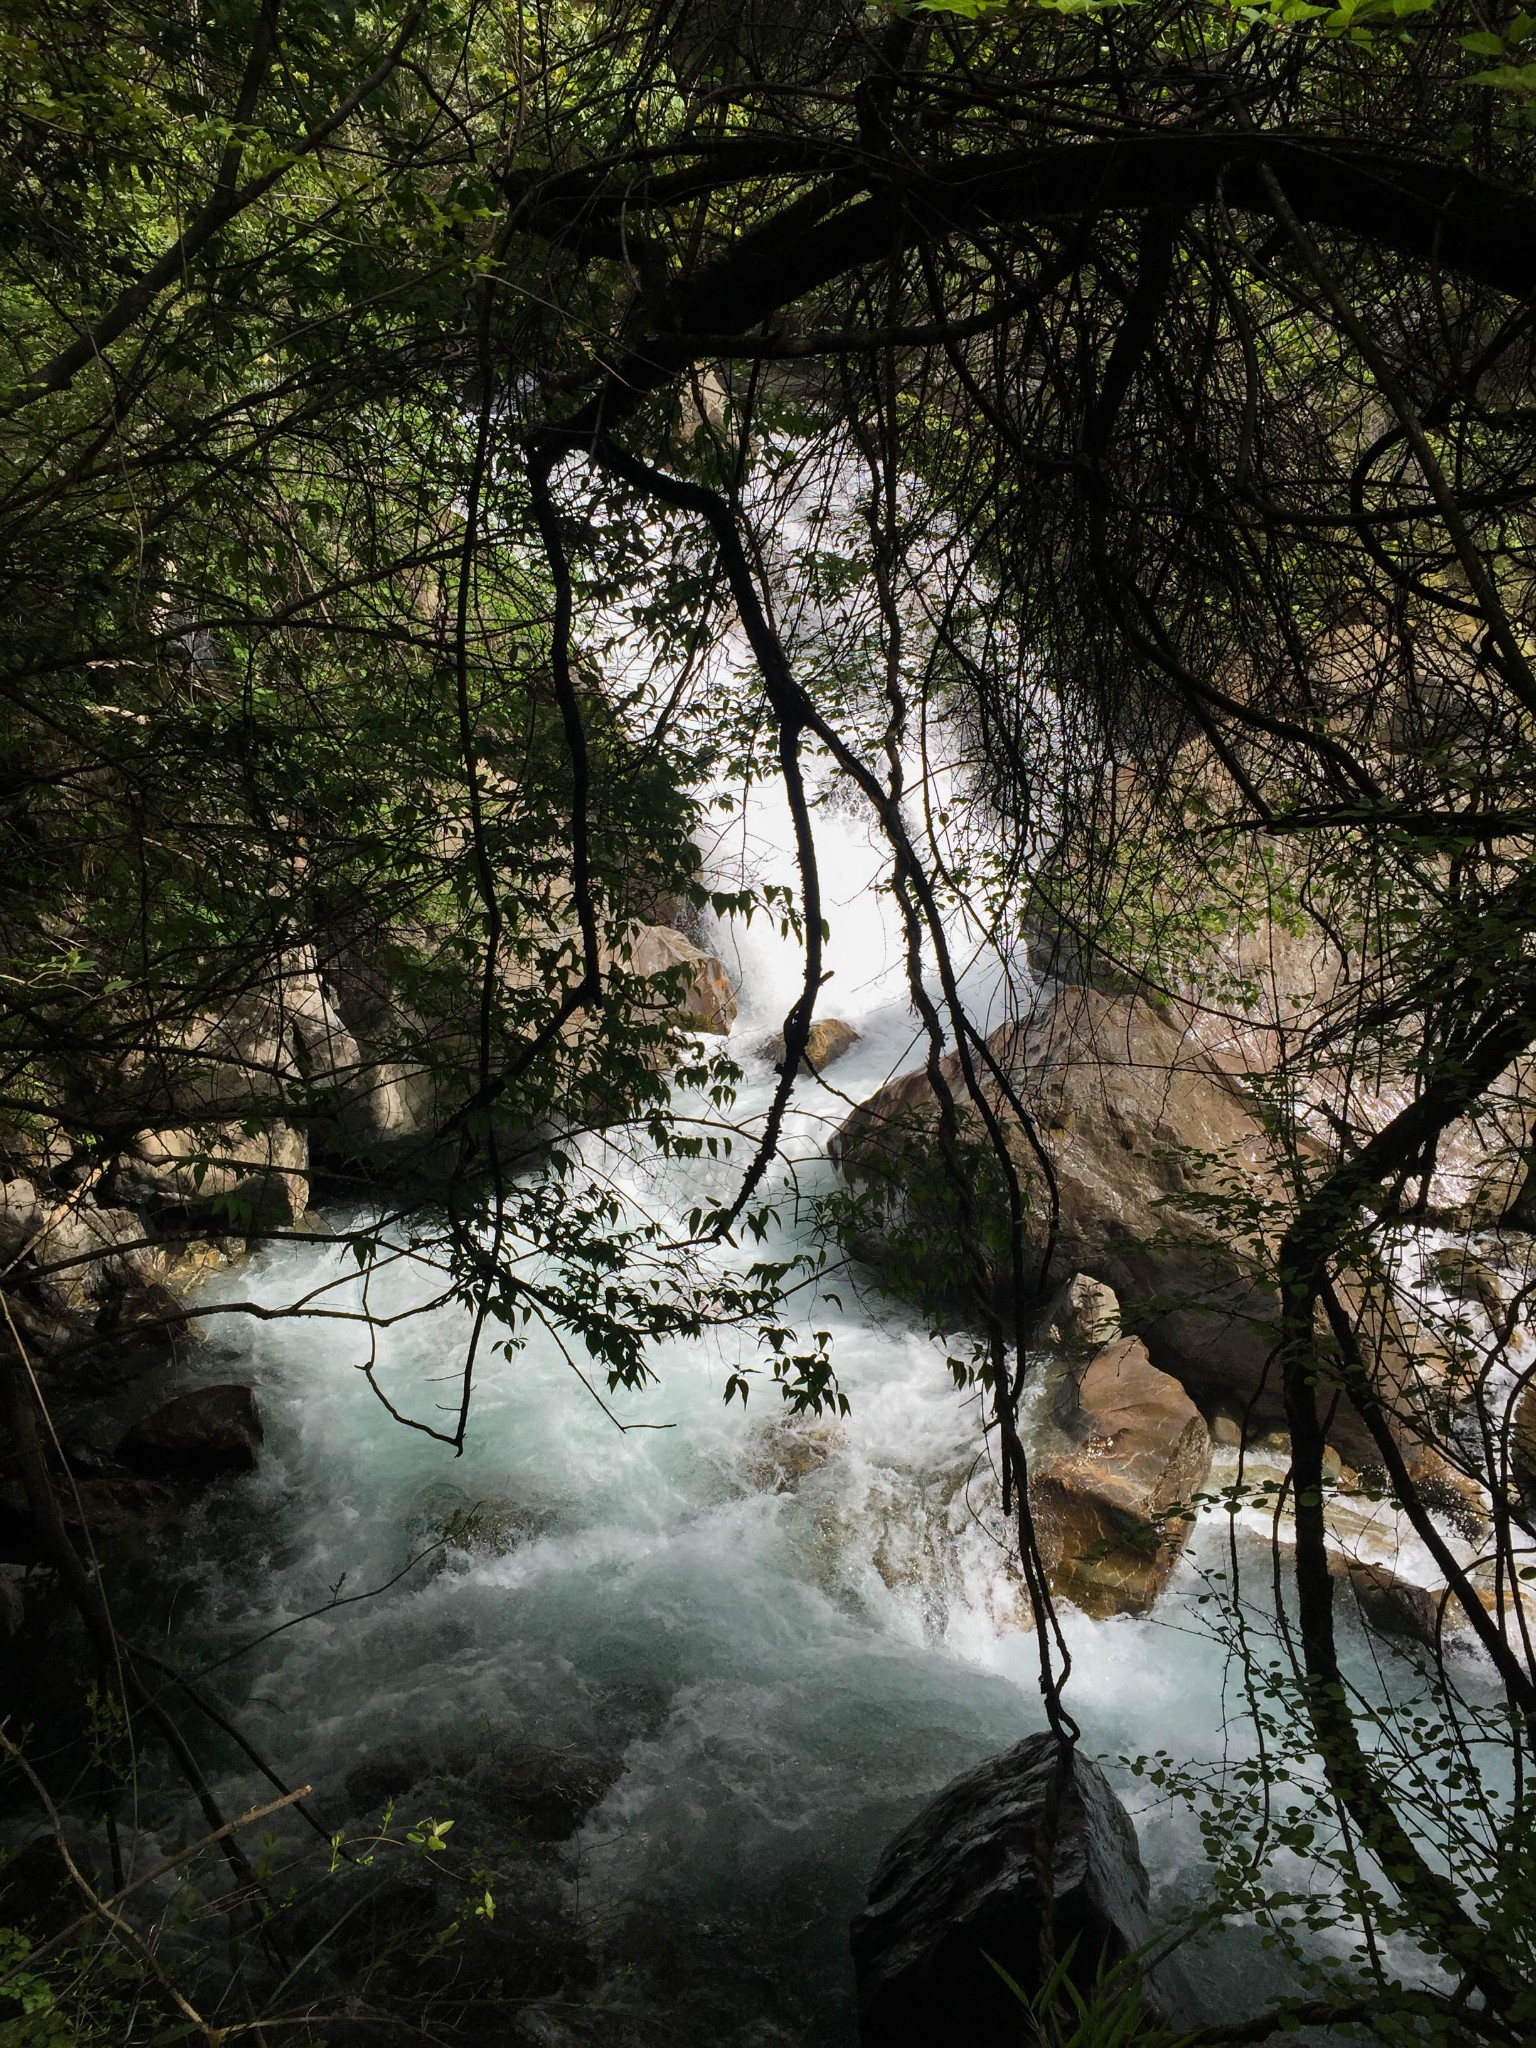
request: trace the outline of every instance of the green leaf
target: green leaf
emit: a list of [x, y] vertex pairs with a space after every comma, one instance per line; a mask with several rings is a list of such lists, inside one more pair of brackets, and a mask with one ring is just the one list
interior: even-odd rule
[[1469, 84], [1489, 86], [1496, 89], [1536, 94], [1536, 63], [1521, 66], [1505, 65], [1473, 74], [1465, 81]]

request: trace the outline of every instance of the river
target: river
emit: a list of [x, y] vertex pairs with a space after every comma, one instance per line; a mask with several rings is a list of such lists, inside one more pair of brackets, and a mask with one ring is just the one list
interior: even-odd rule
[[[434, 1759], [530, 1741], [605, 1758], [613, 1781], [572, 1844], [581, 1912], [629, 1978], [640, 2038], [716, 2044], [848, 2044], [854, 2036], [846, 1932], [881, 1846], [947, 1777], [1043, 1724], [1033, 1650], [1001, 1532], [975, 1397], [954, 1388], [942, 1344], [856, 1272], [836, 1271], [798, 1311], [803, 1326], [826, 1331], [851, 1414], [846, 1422], [792, 1423], [765, 1379], [744, 1406], [721, 1399], [731, 1368], [760, 1360], [734, 1332], [662, 1348], [650, 1391], [593, 1398], [550, 1340], [483, 1364], [464, 1457], [394, 1424], [359, 1374], [356, 1328], [294, 1321], [221, 1324], [205, 1376], [253, 1375], [267, 1428], [260, 1472], [203, 1509], [200, 1568], [176, 1618], [181, 1653], [202, 1662], [328, 1602], [391, 1581], [453, 1513], [481, 1505], [481, 1540], [427, 1557], [375, 1598], [328, 1608], [228, 1665], [243, 1727], [281, 1770], [313, 1781], [322, 1814], [346, 1813], [345, 1781], [362, 1763], [409, 1748]], [[1073, 1713], [1135, 1812], [1158, 1914], [1196, 1904], [1206, 1883], [1196, 1821], [1117, 1762], [1161, 1747], [1182, 1760], [1235, 1758], [1251, 1743], [1238, 1677], [1202, 1597], [1227, 1564], [1228, 1518], [1202, 1521], [1173, 1588], [1150, 1617], [1091, 1622], [1068, 1609]], [[820, 1081], [799, 1083], [777, 1178], [811, 1196], [831, 1183], [825, 1138], [853, 1101], [911, 1062], [913, 1027], [890, 903], [876, 888], [880, 858], [856, 818], [819, 812], [834, 974], [822, 1006], [859, 1028], [859, 1044]], [[763, 921], [710, 933], [742, 991], [733, 1047], [747, 1074], [737, 1118], [761, 1116], [775, 1077], [759, 1049], [794, 991], [795, 949]], [[425, 1414], [457, 1370], [468, 1319], [444, 1308], [381, 1333], [377, 1369], [392, 1398]], [[731, 1164], [636, 1156], [591, 1139], [592, 1152], [639, 1202], [675, 1218], [729, 1185]], [[1188, 1973], [1207, 2012], [1243, 2011], [1286, 1978], [1240, 1928], [1191, 1959]], [[343, 1271], [334, 1249], [276, 1245], [212, 1285], [280, 1304]], [[372, 1280], [375, 1310], [425, 1297], [431, 1279], [405, 1262]], [[786, 862], [784, 822], [765, 801], [749, 822], [760, 874]], [[967, 986], [979, 1018], [999, 999], [998, 975], [975, 968]], [[261, 1787], [232, 1770], [220, 1793], [232, 1804]], [[808, 1227], [788, 1204], [781, 1224], [790, 1243]]]

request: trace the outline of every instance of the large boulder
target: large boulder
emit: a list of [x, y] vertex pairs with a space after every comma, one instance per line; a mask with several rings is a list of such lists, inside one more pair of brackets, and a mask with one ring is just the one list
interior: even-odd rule
[[736, 997], [723, 964], [673, 928], [659, 925], [638, 928], [629, 941], [627, 967], [631, 973], [647, 979], [681, 969], [682, 994], [676, 1008], [679, 1021], [696, 1030], [722, 1035], [729, 1033], [737, 1014]]
[[[988, 1962], [991, 1957], [1030, 1995], [1042, 1985], [1042, 1927], [1049, 1913], [1055, 1955], [1076, 1943], [1070, 1974], [1086, 1988], [1102, 1965], [1121, 1962], [1149, 1942], [1148, 1885], [1132, 1822], [1099, 1768], [1043, 1732], [982, 1763], [947, 1784], [882, 1856], [851, 1932], [862, 2048], [932, 2048], [936, 2042], [964, 2042], [967, 2048], [1017, 2048], [1035, 2038], [1024, 2009]], [[1167, 1966], [1144, 1977], [1144, 2004], [1151, 2017], [1173, 2019], [1181, 1999]]]
[[[1283, 1421], [1281, 1386], [1273, 1364], [1279, 1306], [1262, 1253], [1285, 1223], [1287, 1195], [1266, 1135], [1235, 1081], [1138, 996], [1070, 986], [1039, 998], [1029, 1014], [991, 1034], [988, 1050], [1049, 1151], [1060, 1196], [1057, 1270], [1083, 1272], [1113, 1289], [1156, 1366], [1175, 1377], [1203, 1409], [1237, 1405], [1258, 1428]], [[938, 1102], [925, 1068], [899, 1077], [853, 1111], [833, 1139], [832, 1154], [858, 1195], [847, 1230], [851, 1250], [899, 1276], [953, 1288], [961, 1274], [955, 1205], [938, 1158]], [[1340, 1290], [1359, 1324], [1358, 1336], [1392, 1408], [1406, 1411], [1438, 1397], [1442, 1375], [1388, 1308], [1346, 1279]], [[1037, 1248], [1047, 1240], [1046, 1186], [1033, 1149], [1005, 1088], [990, 1078], [984, 1086], [1024, 1194], [1026, 1231]], [[959, 1060], [953, 1054], [943, 1062], [985, 1210], [1005, 1214], [1001, 1176], [989, 1155], [978, 1114], [965, 1104]], [[1368, 1433], [1345, 1406], [1334, 1419], [1333, 1439], [1352, 1463], [1375, 1456]], [[990, 1282], [999, 1304], [1008, 1305], [1007, 1267], [999, 1257]]]
[[53, 1207], [35, 1244], [36, 1286], [44, 1309], [64, 1319], [95, 1314], [101, 1304], [147, 1287], [160, 1278], [163, 1263], [154, 1247], [146, 1242], [146, 1226], [141, 1216], [125, 1208], [102, 1208], [86, 1193]]
[[1120, 1301], [1111, 1288], [1085, 1274], [1075, 1274], [1065, 1282], [1043, 1318], [1049, 1341], [1072, 1355], [1091, 1354], [1103, 1346], [1118, 1342], [1122, 1334]]
[[264, 1432], [251, 1387], [239, 1383], [197, 1387], [173, 1398], [137, 1421], [119, 1443], [118, 1453], [125, 1463], [152, 1474], [202, 1479], [254, 1469]]
[[[1050, 1150], [1060, 1195], [1058, 1268], [1090, 1275], [1114, 1290], [1154, 1357], [1199, 1398], [1262, 1395], [1278, 1420], [1280, 1388], [1266, 1386], [1277, 1304], [1251, 1253], [1197, 1199], [1228, 1192], [1242, 1205], [1274, 1195], [1274, 1176], [1266, 1137], [1230, 1078], [1217, 1072], [1140, 998], [1073, 987], [1041, 1000], [1027, 1016], [994, 1032], [987, 1044]], [[953, 1232], [953, 1208], [936, 1156], [937, 1102], [926, 1069], [900, 1076], [855, 1110], [833, 1138], [833, 1157], [865, 1197], [850, 1234], [856, 1254], [918, 1272]], [[1042, 1245], [1048, 1222], [1045, 1189], [1033, 1150], [1001, 1087], [987, 1088], [1024, 1191], [1030, 1237]], [[962, 1129], [986, 1172], [979, 1118], [962, 1108]], [[950, 1054], [942, 1070], [958, 1101], [964, 1099], [959, 1060]]]
[[1153, 1367], [1144, 1345], [1132, 1337], [1104, 1346], [1074, 1378], [1076, 1447], [1035, 1463], [1030, 1480], [1031, 1505], [1041, 1552], [1054, 1590], [1097, 1619], [1119, 1612], [1140, 1613], [1150, 1610], [1175, 1568], [1195, 1497], [1208, 1475], [1213, 1447], [1205, 1421], [1177, 1381]]
[[248, 1132], [240, 1122], [140, 1132], [122, 1159], [115, 1179], [118, 1192], [129, 1200], [179, 1213], [191, 1222], [234, 1228], [242, 1233], [297, 1225], [307, 1208], [309, 1155], [306, 1135], [289, 1124], [275, 1120]]

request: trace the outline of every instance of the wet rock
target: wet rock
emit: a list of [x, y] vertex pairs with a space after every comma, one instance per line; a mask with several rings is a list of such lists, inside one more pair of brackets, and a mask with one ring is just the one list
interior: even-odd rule
[[389, 1801], [409, 1798], [413, 1814], [419, 1808], [453, 1820], [455, 1853], [471, 1848], [491, 1856], [524, 1842], [548, 1844], [566, 1841], [619, 1778], [621, 1766], [613, 1760], [578, 1751], [534, 1743], [495, 1744], [480, 1751], [454, 1751], [434, 1758], [414, 1743], [394, 1747], [356, 1766], [343, 1782], [349, 1812], [375, 1816]]
[[217, 1238], [189, 1238], [167, 1245], [165, 1255], [165, 1277], [168, 1287], [174, 1290], [190, 1288], [214, 1273], [246, 1256], [243, 1240], [221, 1235]]
[[[125, 1559], [140, 1556], [175, 1523], [185, 1508], [184, 1496], [160, 1481], [120, 1474], [76, 1475], [70, 1484], [58, 1490], [58, 1503], [63, 1520], [82, 1555], [108, 1567]], [[32, 1517], [20, 1484], [0, 1485], [0, 1559], [24, 1565], [51, 1564], [52, 1560]]]
[[[1475, 1589], [1479, 1600], [1486, 1613], [1494, 1620], [1504, 1638], [1521, 1658], [1528, 1654], [1527, 1646], [1536, 1639], [1536, 1587], [1507, 1577], [1502, 1587], [1479, 1587]], [[1470, 1624], [1461, 1613], [1459, 1603], [1453, 1600], [1446, 1605], [1446, 1625], [1470, 1632]]]
[[1477, 1481], [1455, 1466], [1434, 1446], [1418, 1443], [1404, 1447], [1403, 1460], [1409, 1476], [1427, 1506], [1443, 1515], [1471, 1540], [1478, 1540], [1487, 1533], [1489, 1522], [1489, 1503], [1487, 1495]]
[[196, 1388], [179, 1395], [134, 1424], [117, 1447], [124, 1462], [146, 1471], [196, 1479], [254, 1470], [263, 1432], [252, 1389], [248, 1385], [228, 1384]]
[[242, 1232], [294, 1226], [302, 1217], [308, 1204], [308, 1144], [304, 1133], [279, 1120], [250, 1133], [238, 1122], [200, 1128], [182, 1127], [141, 1132], [120, 1164], [115, 1183], [123, 1197], [158, 1209], [175, 1211], [195, 1223], [228, 1224]]
[[766, 1423], [752, 1444], [747, 1478], [754, 1491], [793, 1492], [802, 1481], [821, 1468], [847, 1441], [846, 1430], [839, 1422], [787, 1417]]
[[[801, 1066], [801, 1073], [818, 1074], [849, 1051], [860, 1040], [860, 1034], [842, 1019], [824, 1018], [812, 1022]], [[783, 1035], [778, 1033], [764, 1042], [761, 1052], [776, 1068], [782, 1066], [786, 1050]]]
[[427, 1778], [432, 1770], [432, 1765], [424, 1750], [404, 1747], [367, 1760], [348, 1773], [344, 1781], [347, 1810], [352, 1813], [372, 1815]]
[[[1272, 1368], [1279, 1305], [1249, 1232], [1286, 1202], [1265, 1132], [1247, 1107], [1238, 1083], [1140, 997], [1069, 986], [1041, 998], [1029, 1015], [992, 1033], [988, 1046], [1050, 1151], [1061, 1199], [1056, 1257], [1114, 1290], [1160, 1368], [1173, 1374], [1198, 1403], [1250, 1409], [1257, 1428], [1284, 1417], [1278, 1376]], [[939, 1107], [925, 1069], [889, 1083], [844, 1121], [830, 1149], [858, 1198], [845, 1231], [851, 1250], [940, 1298], [960, 1291], [966, 1270], [955, 1210], [934, 1140]], [[1411, 1333], [1346, 1280], [1339, 1284], [1390, 1411], [1413, 1405], [1422, 1375]], [[1026, 1233], [1037, 1249], [1046, 1242], [1050, 1206], [1032, 1145], [1001, 1087], [987, 1084], [1024, 1195]], [[982, 1199], [1002, 1209], [1004, 1195], [977, 1114], [961, 1109], [961, 1142], [972, 1148]], [[1341, 1408], [1337, 1429], [1346, 1455], [1369, 1456], [1369, 1435]], [[1000, 1264], [991, 1285], [998, 1306], [1009, 1307], [1009, 1272]], [[958, 1064], [952, 1055], [942, 1065], [958, 1102], [965, 1094]], [[1235, 1206], [1229, 1217], [1208, 1205], [1229, 1196]], [[1426, 1376], [1435, 1392], [1441, 1375], [1432, 1366]]]
[[1073, 1275], [1058, 1294], [1045, 1318], [1058, 1344], [1071, 1351], [1089, 1352], [1119, 1340], [1122, 1334], [1120, 1301], [1111, 1288], [1084, 1273]]
[[566, 1840], [601, 1801], [621, 1775], [621, 1766], [613, 1760], [540, 1744], [524, 1743], [495, 1747], [476, 1759], [465, 1775], [466, 1784], [501, 1810], [513, 1824], [535, 1842], [552, 1843]]
[[491, 1558], [508, 1554], [519, 1545], [549, 1531], [555, 1519], [549, 1509], [507, 1498], [494, 1497], [452, 1507], [432, 1528], [433, 1540], [441, 1545], [428, 1566], [429, 1576], [454, 1568], [465, 1569], [471, 1560]]
[[1207, 1420], [1213, 1444], [1216, 1449], [1236, 1449], [1241, 1447], [1244, 1441], [1242, 1418], [1225, 1405], [1217, 1407]]
[[1433, 1252], [1429, 1263], [1445, 1291], [1452, 1299], [1481, 1306], [1491, 1318], [1500, 1317], [1505, 1304], [1505, 1293], [1502, 1283], [1486, 1263], [1461, 1247], [1445, 1247]]
[[1189, 1521], [1178, 1509], [1192, 1502], [1208, 1475], [1213, 1446], [1204, 1420], [1178, 1382], [1154, 1367], [1139, 1339], [1124, 1339], [1101, 1349], [1076, 1377], [1078, 1447], [1038, 1462], [1031, 1474], [1031, 1501], [1042, 1551], [1053, 1588], [1093, 1617], [1145, 1612], [1155, 1603], [1175, 1568]]
[[1377, 1634], [1432, 1646], [1436, 1638], [1440, 1596], [1401, 1577], [1385, 1564], [1331, 1553], [1329, 1559], [1329, 1571], [1351, 1587], [1363, 1619]]
[[670, 926], [643, 926], [631, 940], [628, 964], [630, 972], [646, 978], [680, 968], [687, 969], [677, 1007], [678, 1020], [694, 1030], [723, 1035], [729, 1032], [737, 1016], [736, 997], [723, 964]]
[[[986, 1961], [991, 1955], [1029, 1995], [1040, 1985], [1041, 1860], [1048, 1860], [1055, 1908], [1054, 1935], [1058, 1954], [1075, 1941], [1073, 1977], [1089, 1985], [1102, 1964], [1116, 1964], [1149, 1940], [1148, 1881], [1139, 1856], [1134, 1825], [1096, 1764], [1061, 1750], [1055, 1737], [1042, 1732], [954, 1779], [885, 1851], [872, 1878], [867, 1905], [852, 1923], [851, 1940], [858, 1989], [859, 2037], [865, 2048], [927, 2048], [951, 2040], [976, 2048], [1014, 2048], [1029, 2037], [1022, 2009]], [[1181, 1999], [1167, 1966], [1144, 1986], [1148, 2013], [1171, 2020]], [[1067, 1772], [1053, 1826], [1048, 1804], [1058, 1766]]]

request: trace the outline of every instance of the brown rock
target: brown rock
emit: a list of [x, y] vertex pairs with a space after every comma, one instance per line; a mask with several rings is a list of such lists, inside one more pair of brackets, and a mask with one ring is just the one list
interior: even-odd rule
[[1211, 1439], [1202, 1417], [1177, 1382], [1154, 1367], [1139, 1339], [1123, 1339], [1100, 1350], [1077, 1379], [1078, 1417], [1084, 1439], [1077, 1448], [1037, 1463], [1031, 1479], [1031, 1501], [1052, 1588], [1094, 1617], [1148, 1611], [1166, 1585], [1181, 1550], [1188, 1519], [1168, 1512], [1194, 1500], [1210, 1469]]
[[1481, 1306], [1491, 1318], [1497, 1318], [1505, 1306], [1505, 1296], [1502, 1284], [1487, 1264], [1463, 1248], [1454, 1246], [1439, 1249], [1431, 1255], [1430, 1264], [1447, 1294], [1453, 1299]]
[[175, 1209], [197, 1220], [231, 1223], [241, 1233], [296, 1225], [305, 1212], [308, 1200], [308, 1144], [304, 1133], [285, 1123], [275, 1121], [249, 1135], [239, 1123], [140, 1132], [117, 1174], [118, 1190], [130, 1199]]
[[[1153, 1355], [1198, 1395], [1252, 1397], [1266, 1379], [1276, 1303], [1254, 1264], [1211, 1219], [1179, 1201], [1191, 1192], [1231, 1186], [1245, 1197], [1272, 1191], [1268, 1143], [1231, 1081], [1215, 1072], [1141, 999], [1069, 987], [1021, 1021], [998, 1029], [988, 1042], [1051, 1151], [1061, 1198], [1059, 1262], [1110, 1286], [1137, 1320]], [[890, 1083], [845, 1120], [832, 1145], [844, 1174], [868, 1191], [875, 1213], [852, 1237], [855, 1252], [921, 1270], [927, 1243], [951, 1230], [952, 1205], [932, 1146], [938, 1111], [926, 1072], [919, 1069]], [[1037, 1243], [1043, 1240], [1047, 1217], [1045, 1190], [1026, 1136], [999, 1090], [995, 1104], [1027, 1202], [1026, 1224]], [[958, 1097], [963, 1092], [958, 1064], [952, 1055], [943, 1068]], [[963, 1114], [965, 1134], [980, 1144], [979, 1120]], [[1268, 1393], [1271, 1417], [1280, 1414], [1278, 1386]]]
[[1440, 1603], [1438, 1595], [1401, 1577], [1384, 1564], [1330, 1555], [1329, 1566], [1335, 1577], [1345, 1579], [1352, 1588], [1363, 1619], [1379, 1634], [1408, 1639], [1430, 1645], [1435, 1641]]
[[692, 1029], [722, 1035], [727, 1034], [735, 1021], [738, 1005], [726, 970], [719, 960], [707, 954], [676, 930], [665, 926], [641, 927], [630, 942], [628, 965], [630, 972], [646, 978], [680, 968], [688, 969], [677, 1013], [680, 1021]]
[[1060, 1344], [1070, 1350], [1091, 1352], [1121, 1339], [1121, 1313], [1119, 1300], [1111, 1288], [1085, 1274], [1076, 1274], [1064, 1286], [1044, 1318]]
[[124, 1461], [145, 1470], [201, 1478], [254, 1469], [263, 1429], [250, 1386], [228, 1384], [196, 1388], [174, 1398], [135, 1424], [117, 1447]]
[[[827, 1018], [814, 1021], [810, 1030], [801, 1068], [802, 1073], [817, 1074], [841, 1057], [859, 1041], [860, 1034], [841, 1019]], [[782, 1066], [786, 1048], [782, 1033], [766, 1041], [762, 1048], [763, 1055], [776, 1067]]]
[[[1069, 986], [991, 1036], [988, 1045], [1050, 1152], [1061, 1199], [1057, 1259], [1114, 1289], [1159, 1367], [1173, 1374], [1201, 1406], [1235, 1405], [1260, 1429], [1283, 1419], [1280, 1380], [1272, 1365], [1278, 1307], [1254, 1234], [1273, 1234], [1285, 1220], [1287, 1197], [1264, 1132], [1234, 1082], [1140, 998]], [[954, 1205], [934, 1142], [939, 1110], [925, 1069], [892, 1081], [847, 1118], [833, 1140], [832, 1155], [862, 1196], [862, 1211], [848, 1233], [851, 1250], [940, 1294], [959, 1287], [965, 1273]], [[1438, 1394], [1444, 1364], [1415, 1357], [1415, 1337], [1386, 1305], [1346, 1279], [1339, 1286], [1389, 1409], [1420, 1392]], [[1025, 1197], [1025, 1228], [1037, 1248], [1046, 1239], [1047, 1194], [1032, 1147], [1001, 1086], [989, 1092]], [[1005, 1199], [977, 1115], [961, 1109], [962, 1138], [978, 1159], [977, 1186], [1000, 1210]], [[1343, 1406], [1333, 1426], [1341, 1452], [1356, 1463], [1373, 1455], [1368, 1433]], [[958, 1101], [964, 1101], [959, 1064], [952, 1055], [943, 1068]], [[999, 1266], [993, 1285], [999, 1304], [1009, 1302], [1008, 1274]]]
[[47, 1311], [63, 1318], [93, 1312], [97, 1304], [121, 1290], [146, 1287], [159, 1278], [163, 1264], [154, 1248], [144, 1242], [148, 1233], [142, 1217], [128, 1209], [98, 1207], [87, 1194], [59, 1206], [49, 1218], [35, 1248], [39, 1293]]

